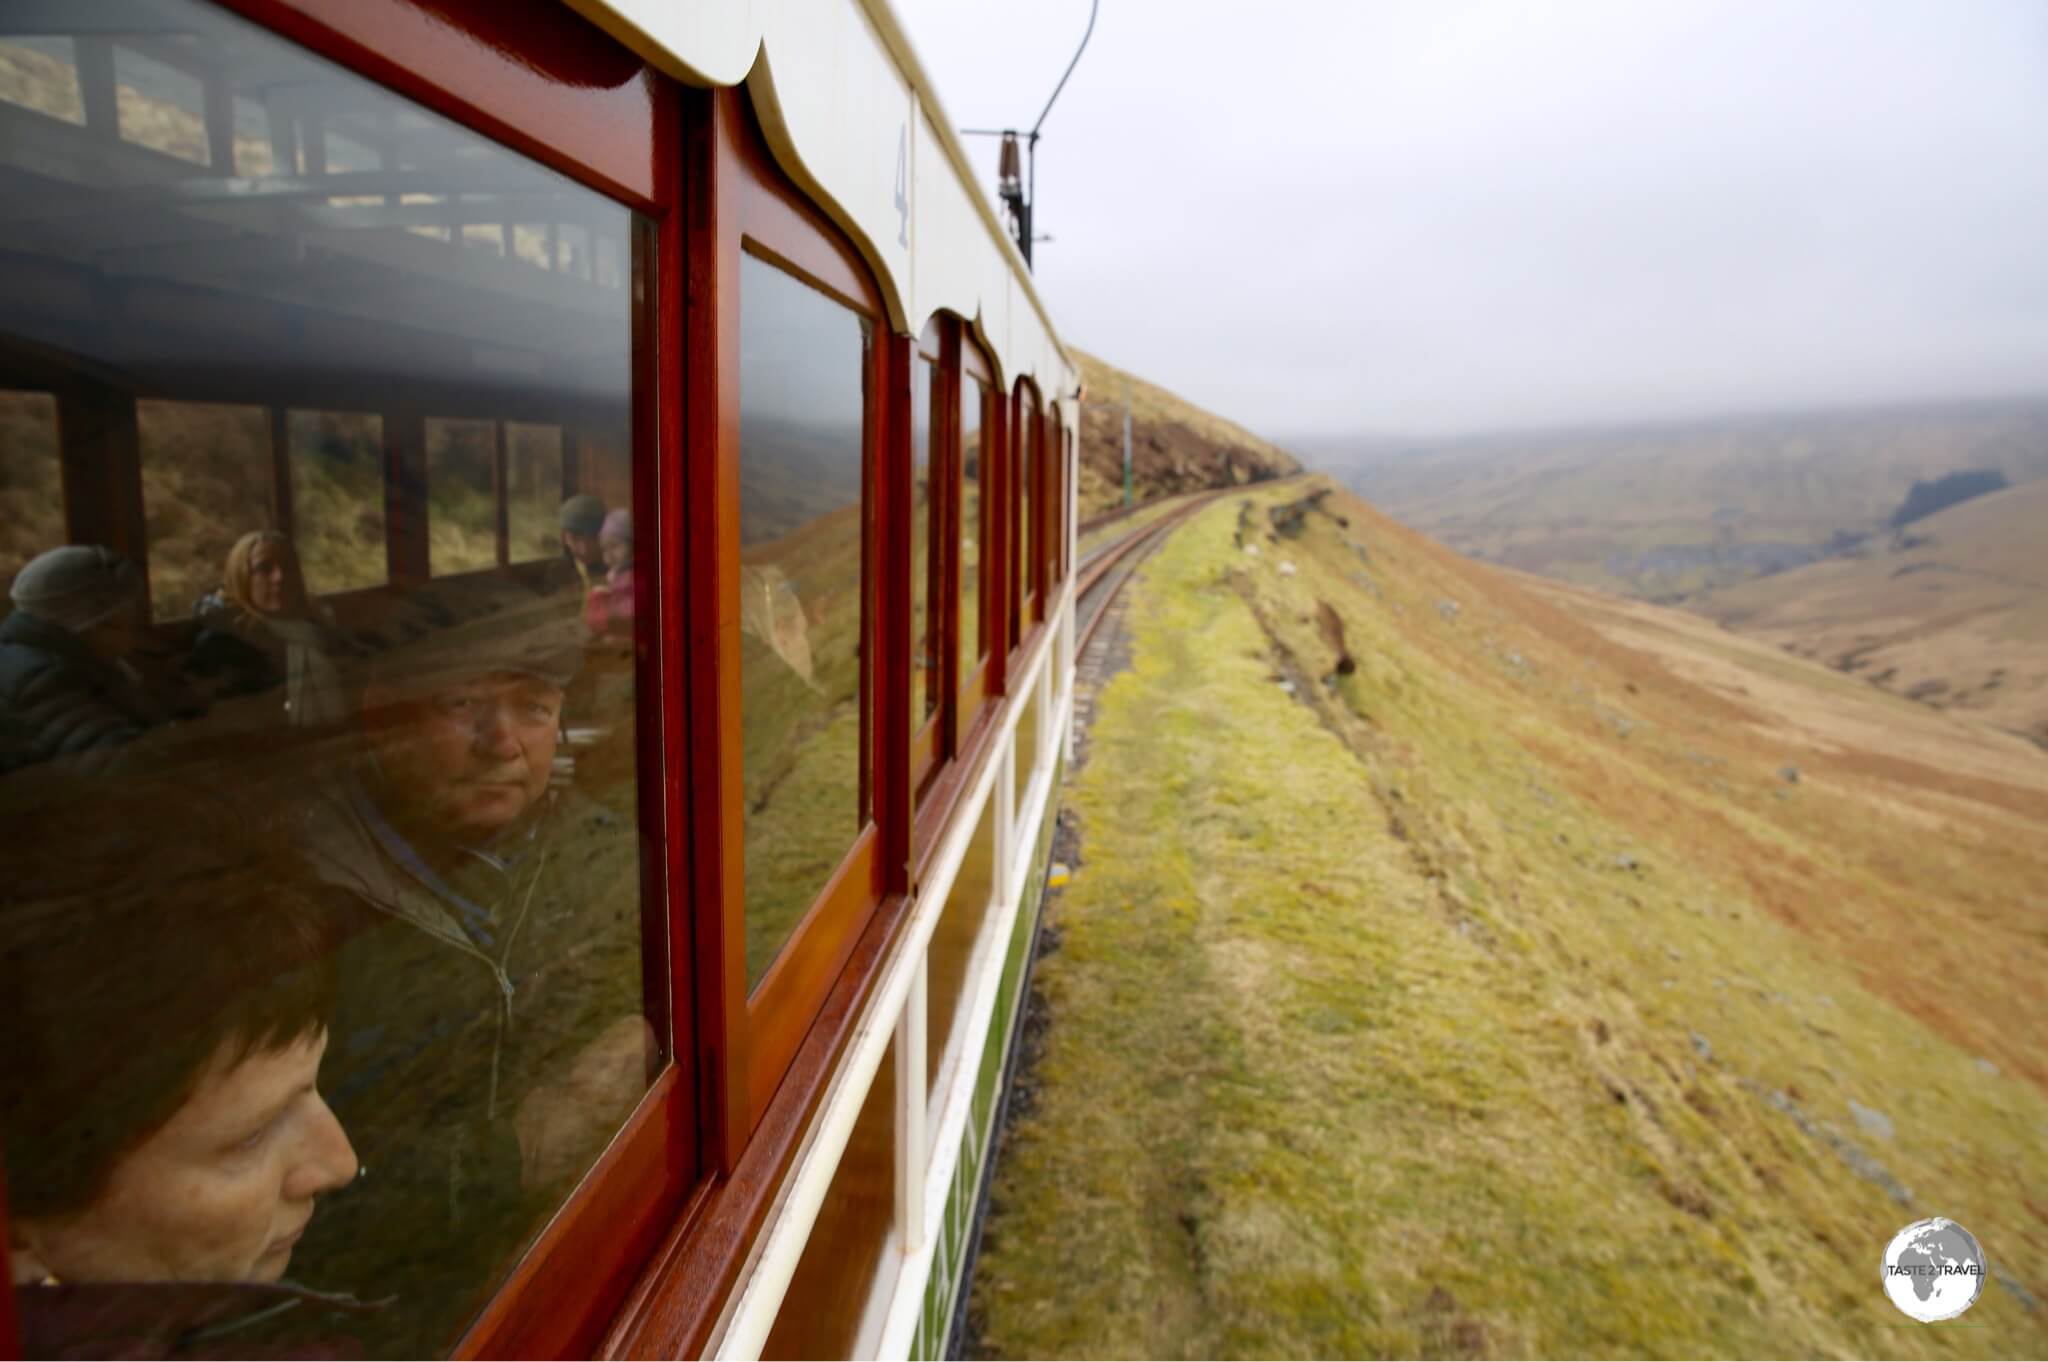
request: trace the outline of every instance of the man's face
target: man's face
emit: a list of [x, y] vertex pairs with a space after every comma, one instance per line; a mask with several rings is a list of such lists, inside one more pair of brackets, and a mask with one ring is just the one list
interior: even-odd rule
[[445, 686], [426, 695], [396, 699], [374, 687], [368, 697], [378, 755], [400, 798], [449, 836], [471, 842], [485, 842], [518, 820], [541, 799], [547, 789], [558, 739], [563, 690], [540, 680], [513, 673], [492, 673]]
[[598, 567], [603, 565], [603, 555], [598, 536], [580, 534], [565, 529], [562, 533], [562, 541], [566, 549], [580, 562], [590, 567]]

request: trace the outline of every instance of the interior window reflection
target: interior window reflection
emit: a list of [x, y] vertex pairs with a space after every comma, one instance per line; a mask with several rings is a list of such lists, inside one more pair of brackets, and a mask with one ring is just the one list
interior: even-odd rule
[[[0, 40], [0, 728], [0, 1100], [15, 1309], [30, 1354], [159, 1356], [199, 1339], [254, 1356], [417, 1356], [447, 1352], [617, 1133], [657, 1071], [664, 998], [644, 998], [636, 654], [649, 618], [633, 518], [636, 352], [631, 285], [648, 229], [625, 208], [206, 3], [152, 0], [147, 5], [38, 7], [37, 27], [79, 30]], [[109, 30], [116, 9], [148, 30]]]

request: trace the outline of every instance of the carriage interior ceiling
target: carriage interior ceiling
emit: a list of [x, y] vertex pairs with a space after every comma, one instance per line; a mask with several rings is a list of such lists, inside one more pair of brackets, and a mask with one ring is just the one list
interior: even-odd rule
[[0, 1354], [942, 1356], [955, 1329], [1045, 883], [1074, 702], [1077, 372], [901, 27], [882, 0], [0, 0], [0, 1020], [11, 1058], [0, 1080]]

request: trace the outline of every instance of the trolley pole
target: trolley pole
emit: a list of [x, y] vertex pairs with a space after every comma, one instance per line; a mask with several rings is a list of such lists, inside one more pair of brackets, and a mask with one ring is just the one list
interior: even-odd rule
[[1129, 378], [1126, 374], [1123, 379], [1123, 416], [1122, 439], [1123, 469], [1123, 504], [1127, 507], [1133, 504], [1132, 422]]

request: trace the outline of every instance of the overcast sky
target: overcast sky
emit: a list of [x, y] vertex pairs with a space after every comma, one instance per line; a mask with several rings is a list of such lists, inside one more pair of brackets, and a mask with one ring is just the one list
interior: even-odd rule
[[[1038, 168], [1039, 282], [1065, 338], [1267, 434], [1421, 433], [1966, 396], [2048, 393], [2048, 3], [2036, 0], [1544, 3], [1250, 3], [1246, 0], [1103, 0], [1093, 41], [1043, 129]], [[1030, 126], [1087, 25], [1088, 0], [894, 0], [957, 126]], [[995, 142], [968, 140], [991, 183]]]

